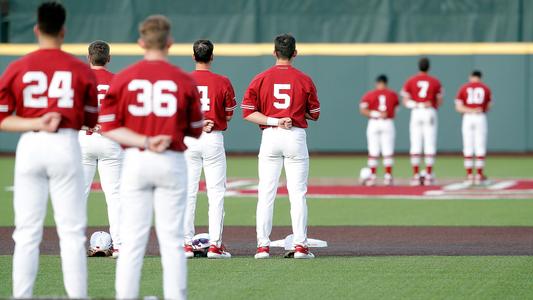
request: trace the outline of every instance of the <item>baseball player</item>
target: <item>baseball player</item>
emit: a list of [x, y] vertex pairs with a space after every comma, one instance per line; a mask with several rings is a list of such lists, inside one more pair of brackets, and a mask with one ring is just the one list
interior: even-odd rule
[[259, 177], [257, 215], [257, 234], [258, 246], [255, 259], [269, 258], [270, 235], [272, 227], [273, 208], [281, 171], [284, 165], [291, 208], [291, 216], [295, 250], [294, 258], [314, 258], [313, 254], [309, 252], [307, 240], [307, 209], [306, 198], [309, 163], [309, 156], [306, 141], [307, 120], [318, 120], [320, 111], [320, 105], [315, 86], [311, 78], [291, 65], [297, 54], [295, 38], [287, 33], [275, 38], [274, 55], [277, 61], [274, 66], [259, 74], [252, 80], [245, 94], [242, 104], [243, 116], [246, 120], [259, 125], [262, 130], [262, 139], [259, 154]]
[[[486, 151], [487, 129], [487, 121], [486, 114], [490, 108], [491, 104], [491, 89], [481, 81], [482, 73], [476, 70], [471, 73], [468, 83], [464, 84], [458, 91], [455, 103], [456, 110], [463, 115], [462, 122], [463, 152], [464, 158], [464, 165], [467, 175], [467, 182], [477, 184], [482, 184], [486, 179], [483, 169], [484, 169]], [[475, 177], [473, 173], [474, 166], [477, 170]], [[474, 155], [475, 157], [475, 165], [474, 162]]]
[[96, 78], [87, 65], [73, 56], [61, 50], [65, 34], [66, 11], [60, 3], [46, 2], [38, 6], [37, 21], [34, 31], [39, 43], [39, 50], [34, 51], [10, 64], [0, 79], [0, 130], [23, 132], [17, 147], [14, 186], [14, 196], [15, 230], [13, 236], [15, 247], [13, 259], [13, 298], [32, 298], [39, 258], [39, 245], [42, 238], [43, 225], [50, 191], [56, 226], [60, 241], [62, 268], [65, 289], [69, 298], [87, 298], [87, 278], [85, 244], [85, 233], [87, 217], [85, 199], [83, 195], [83, 181], [78, 132], [82, 126], [95, 127], [97, 118]]
[[[84, 128], [79, 134], [85, 183], [85, 196], [88, 197], [96, 170], [98, 168], [102, 188], [105, 194], [107, 206], [111, 237], [113, 242], [112, 255], [114, 258], [118, 257], [120, 245], [120, 236], [118, 228], [119, 224], [119, 213], [120, 205], [119, 188], [122, 153], [122, 149], [119, 144], [101, 135], [100, 130], [100, 124], [93, 128]], [[99, 102], [103, 101], [105, 94], [108, 90], [113, 74], [105, 68], [106, 64], [110, 61], [110, 49], [108, 44], [103, 41], [95, 41], [89, 45], [88, 52], [88, 58], [90, 66], [96, 76], [97, 82], [98, 98]]]
[[183, 141], [184, 136], [198, 137], [202, 134], [203, 118], [200, 108], [200, 100], [194, 80], [188, 75], [167, 61], [168, 50], [172, 43], [169, 19], [160, 15], [153, 15], [143, 21], [139, 28], [140, 35], [139, 44], [145, 51], [144, 60], [138, 62], [115, 75], [101, 108], [99, 119], [104, 135], [127, 147], [124, 156], [120, 187], [121, 205], [120, 231], [122, 243], [116, 274], [116, 297], [120, 299], [134, 299], [139, 297], [139, 288], [142, 264], [151, 226], [153, 212], [155, 211], [155, 225], [158, 237], [163, 268], [163, 281], [164, 299], [186, 299], [186, 263], [183, 251], [183, 226], [187, 195], [187, 169], [184, 153], [186, 147]]
[[188, 149], [185, 153], [188, 166], [188, 191], [187, 210], [185, 216], [185, 257], [190, 258], [194, 257], [192, 242], [195, 234], [194, 223], [195, 209], [202, 167], [205, 173], [207, 192], [209, 204], [209, 228], [210, 246], [207, 254], [207, 258], [230, 258], [231, 254], [225, 250], [222, 244], [222, 236], [224, 213], [224, 196], [226, 188], [226, 161], [223, 131], [227, 129], [228, 123], [231, 119], [236, 106], [235, 95], [232, 85], [228, 78], [214, 73], [210, 71], [213, 55], [214, 45], [208, 40], [197, 40], [193, 46], [193, 58], [196, 63], [196, 70], [190, 75], [195, 79], [200, 96], [202, 110], [204, 114], [204, 131], [199, 139], [187, 137], [185, 141]]
[[[434, 183], [433, 168], [436, 152], [437, 124], [437, 109], [442, 104], [443, 96], [443, 92], [440, 81], [436, 78], [429, 75], [430, 62], [428, 58], [424, 57], [419, 60], [418, 65], [420, 72], [407, 80], [403, 87], [401, 94], [403, 98], [403, 103], [407, 108], [411, 109], [410, 126], [410, 147], [411, 163], [413, 170], [413, 177], [411, 181], [411, 185], [430, 185]], [[419, 167], [422, 155], [424, 155], [426, 168], [426, 176], [420, 177]]]
[[394, 152], [395, 130], [393, 119], [394, 119], [396, 109], [399, 103], [397, 94], [392, 90], [387, 87], [388, 79], [386, 75], [379, 75], [376, 80], [375, 90], [366, 93], [361, 100], [360, 107], [360, 113], [364, 116], [369, 118], [367, 129], [368, 161], [368, 167], [371, 171], [371, 175], [362, 183], [368, 186], [375, 186], [376, 176], [376, 171], [380, 154], [383, 156], [383, 164], [385, 168], [384, 184], [388, 186], [393, 184], [392, 168], [394, 162], [393, 158]]

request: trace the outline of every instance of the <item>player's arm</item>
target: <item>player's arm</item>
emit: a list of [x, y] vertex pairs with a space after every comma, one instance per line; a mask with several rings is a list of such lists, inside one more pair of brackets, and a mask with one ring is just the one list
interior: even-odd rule
[[212, 120], [206, 120], [208, 123], [204, 122], [203, 115], [201, 111], [201, 105], [200, 96], [194, 83], [191, 82], [190, 87], [186, 95], [187, 99], [188, 99], [187, 114], [188, 119], [187, 124], [185, 131], [185, 135], [195, 138], [199, 138], [204, 130], [204, 126], [211, 122], [210, 128], [212, 128], [214, 124]]
[[151, 137], [137, 133], [128, 128], [124, 127], [119, 127], [102, 133], [103, 135], [117, 142], [122, 145], [140, 148], [145, 149], [156, 152], [162, 152], [166, 150], [170, 145], [172, 141], [172, 137], [168, 135], [159, 135]]
[[311, 79], [309, 79], [310, 83], [310, 90], [307, 103], [307, 110], [305, 114], [305, 118], [309, 120], [316, 121], [319, 119], [320, 113], [320, 103], [319, 101], [316, 87]]
[[402, 98], [402, 103], [406, 108], [411, 109], [416, 108], [417, 106], [417, 102], [413, 100], [409, 91], [409, 83], [406, 83], [404, 87], [400, 92], [400, 94]]
[[444, 91], [439, 81], [438, 84], [436, 98], [436, 105], [438, 109], [442, 104], [443, 103]]
[[56, 132], [60, 123], [61, 119], [60, 113], [54, 112], [49, 112], [38, 118], [26, 118], [14, 115], [10, 115], [2, 119], [0, 116], [0, 130], [5, 131], [15, 132], [38, 131]]
[[455, 106], [456, 111], [462, 114], [467, 113], [478, 113], [483, 112], [483, 109], [481, 108], [471, 108], [464, 105], [462, 101], [456, 101]]
[[225, 117], [228, 122], [232, 119], [234, 111], [237, 106], [235, 94], [234, 89], [228, 78], [227, 80], [224, 105], [225, 109]]
[[244, 97], [241, 107], [243, 111], [243, 118], [248, 121], [259, 125], [272, 126], [276, 126], [281, 127], [287, 129], [292, 127], [292, 120], [289, 118], [275, 118], [269, 117], [258, 111], [258, 100], [257, 89], [255, 85], [256, 81], [254, 79], [246, 91]]

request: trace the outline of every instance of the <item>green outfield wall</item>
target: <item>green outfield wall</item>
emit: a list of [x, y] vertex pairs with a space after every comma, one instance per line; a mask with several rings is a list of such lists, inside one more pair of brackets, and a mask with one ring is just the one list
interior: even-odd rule
[[[67, 42], [86, 42], [96, 39], [102, 39], [114, 42], [134, 42], [137, 38], [135, 30], [138, 23], [149, 14], [166, 14], [173, 23], [174, 39], [178, 42], [189, 43], [200, 37], [211, 37], [215, 42], [234, 43], [247, 43], [270, 42], [273, 36], [281, 32], [290, 32], [298, 36], [301, 42], [341, 42], [346, 43], [389, 42], [506, 42], [533, 41], [533, 0], [310, 0], [159, 0], [155, 1], [137, 0], [62, 0], [68, 11], [67, 27], [76, 34], [67, 36]], [[9, 23], [8, 42], [25, 43], [33, 41], [32, 28], [35, 18], [35, 8], [42, 0], [0, 0], [8, 4], [7, 17]]]
[[[533, 94], [533, 61], [530, 55], [430, 55], [432, 66], [431, 73], [440, 78], [445, 90], [444, 105], [439, 111], [438, 150], [443, 151], [460, 151], [461, 147], [460, 117], [454, 110], [453, 102], [457, 90], [466, 80], [471, 69], [479, 69], [483, 71], [486, 83], [493, 89], [494, 107], [489, 114], [489, 131], [488, 150], [495, 152], [520, 152], [533, 151], [533, 106], [530, 101]], [[321, 118], [317, 123], [312, 123], [308, 131], [308, 143], [311, 151], [359, 152], [366, 151], [366, 140], [365, 133], [366, 119], [358, 114], [358, 102], [363, 93], [373, 87], [373, 81], [377, 74], [384, 73], [388, 75], [391, 87], [398, 91], [406, 79], [416, 71], [417, 56], [373, 56], [369, 55], [351, 56], [308, 56], [302, 55], [296, 59], [296, 66], [312, 76], [317, 86], [322, 105]], [[253, 76], [273, 64], [273, 59], [270, 55], [241, 57], [235, 56], [215, 57], [214, 71], [227, 75], [233, 82], [239, 103], [248, 84]], [[260, 130], [255, 126], [242, 120], [240, 110], [237, 110], [235, 118], [225, 136], [228, 151], [253, 152], [258, 150], [260, 139]], [[398, 152], [406, 152], [409, 146], [408, 131], [409, 110], [401, 108], [397, 116], [396, 125], [397, 136], [396, 144]], [[137, 56], [116, 55], [112, 59], [110, 69], [116, 72], [141, 57]], [[0, 151], [14, 151], [17, 135], [2, 133], [0, 137]], [[171, 61], [186, 70], [192, 70], [193, 64], [189, 56], [172, 56]], [[8, 63], [18, 57], [12, 56], [0, 56], [0, 70], [4, 69]]]

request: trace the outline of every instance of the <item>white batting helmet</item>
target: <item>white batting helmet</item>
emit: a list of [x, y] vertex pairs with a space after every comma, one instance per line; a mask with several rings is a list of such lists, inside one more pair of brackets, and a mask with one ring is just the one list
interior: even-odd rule
[[107, 256], [111, 255], [112, 251], [112, 240], [110, 234], [106, 232], [102, 231], [97, 231], [92, 234], [90, 240], [90, 245], [88, 251], [88, 256]]

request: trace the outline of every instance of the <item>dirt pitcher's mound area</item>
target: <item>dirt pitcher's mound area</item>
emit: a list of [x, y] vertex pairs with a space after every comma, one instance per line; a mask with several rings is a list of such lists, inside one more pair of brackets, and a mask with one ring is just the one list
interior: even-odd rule
[[[328, 241], [329, 247], [325, 248], [316, 248], [312, 250], [316, 255], [339, 256], [374, 256], [399, 255], [533, 255], [533, 227], [425, 227], [403, 226], [339, 226], [337, 227], [310, 227], [308, 231], [308, 237]], [[252, 256], [255, 252], [255, 227], [230, 226], [224, 228], [224, 242], [233, 256]], [[44, 230], [41, 254], [59, 254], [59, 245], [55, 227], [49, 227]], [[0, 227], [0, 255], [9, 255], [13, 253], [14, 244], [11, 238], [13, 227]], [[290, 227], [274, 227], [272, 235], [272, 240], [282, 239], [291, 232]], [[152, 230], [147, 255], [159, 255], [155, 232]], [[275, 255], [282, 255], [285, 251], [281, 248], [272, 248], [271, 252]], [[104, 228], [97, 228], [93, 227], [88, 229], [88, 236], [98, 230], [108, 230]], [[199, 227], [197, 233], [207, 232], [207, 228]]]

